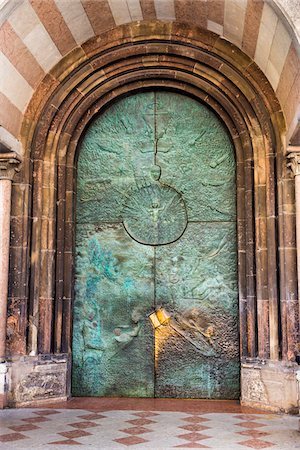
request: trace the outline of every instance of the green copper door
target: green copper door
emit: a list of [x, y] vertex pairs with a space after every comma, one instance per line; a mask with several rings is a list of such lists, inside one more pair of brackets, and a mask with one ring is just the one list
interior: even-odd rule
[[84, 396], [170, 397], [203, 398], [239, 398], [238, 310], [237, 289], [235, 167], [234, 150], [226, 130], [216, 115], [205, 106], [190, 98], [176, 93], [159, 91], [140, 93], [123, 99], [113, 105], [90, 125], [82, 141], [78, 161], [76, 221], [76, 264], [73, 339], [73, 395]]

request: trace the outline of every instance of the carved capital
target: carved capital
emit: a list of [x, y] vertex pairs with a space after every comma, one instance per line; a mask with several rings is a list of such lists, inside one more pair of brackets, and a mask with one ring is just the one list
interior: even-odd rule
[[0, 153], [0, 180], [5, 179], [12, 180], [16, 172], [19, 172], [20, 168], [21, 158], [17, 153], [13, 152], [8, 152], [6, 153]]
[[300, 152], [292, 152], [287, 155], [288, 160], [287, 165], [291, 170], [294, 176], [300, 175]]

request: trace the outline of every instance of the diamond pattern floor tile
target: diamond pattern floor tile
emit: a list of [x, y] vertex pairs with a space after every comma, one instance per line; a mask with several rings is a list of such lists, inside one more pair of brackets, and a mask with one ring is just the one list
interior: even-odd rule
[[236, 424], [238, 426], [248, 428], [254, 428], [267, 426], [265, 424], [249, 421], [248, 422], [244, 422]]
[[133, 413], [133, 415], [141, 417], [150, 417], [157, 416], [160, 414], [148, 411], [143, 411], [138, 413]]
[[57, 433], [69, 439], [77, 438], [91, 435], [92, 434], [88, 432], [80, 429], [76, 430], [74, 430], [65, 432], [61, 432]]
[[197, 416], [190, 416], [192, 417], [183, 418], [184, 421], [195, 423], [199, 423], [209, 421], [209, 419], [203, 417]]
[[126, 422], [131, 424], [134, 425], [139, 426], [148, 425], [154, 423], [156, 423], [157, 422], [149, 419], [141, 419], [143, 418], [139, 419], [127, 420]]
[[239, 432], [237, 434], [248, 436], [251, 436], [253, 438], [258, 438], [270, 435], [270, 433], [259, 430], [247, 430]]
[[79, 418], [91, 421], [93, 420], [106, 418], [107, 417], [98, 413], [92, 413], [90, 414], [89, 414], [78, 416]]
[[259, 419], [259, 417], [258, 416], [241, 414], [239, 415], [235, 415], [232, 417], [239, 419], [249, 421], [251, 421]]
[[255, 449], [259, 449], [270, 448], [276, 445], [270, 442], [264, 441], [257, 439], [253, 439], [251, 440], [240, 442], [238, 444], [251, 448]]
[[114, 441], [127, 446], [139, 444], [143, 443], [148, 442], [148, 441], [144, 439], [137, 436], [130, 436], [126, 437], [117, 439], [114, 439]]
[[78, 422], [70, 424], [69, 425], [73, 427], [82, 429], [94, 427], [98, 426], [100, 425], [94, 422], [89, 421], [85, 421], [83, 422]]
[[190, 424], [188, 425], [180, 426], [179, 428], [190, 431], [202, 431], [210, 428], [211, 427], [204, 426], [200, 424]]
[[[86, 407], [82, 409], [59, 409], [59, 413], [47, 414], [48, 410], [27, 408], [21, 409], [0, 411], [1, 430], [0, 443], [0, 449], [9, 450], [51, 450], [65, 448], [80, 448], [94, 450], [116, 450], [128, 447], [133, 449], [150, 450], [170, 450], [176, 448], [187, 449], [191, 448], [221, 450], [257, 450], [261, 449], [296, 450], [299, 439], [298, 424], [298, 418], [293, 416], [264, 414], [208, 413], [197, 414], [193, 412], [189, 413], [185, 411], [158, 411], [105, 409], [105, 412], [100, 410], [90, 410]], [[58, 409], [49, 408], [50, 412]]]
[[206, 439], [211, 437], [197, 432], [194, 432], [190, 433], [184, 434], [177, 436], [178, 438], [193, 441], [201, 440]]
[[20, 433], [10, 433], [8, 434], [0, 435], [0, 442], [11, 442], [27, 438], [28, 437]]
[[208, 446], [193, 442], [191, 442], [191, 443], [179, 445], [175, 446], [175, 448], [210, 448], [212, 447], [208, 447]]
[[62, 412], [60, 411], [59, 411], [51, 409], [46, 409], [44, 410], [34, 411], [34, 414], [42, 416], [52, 415], [54, 414], [58, 414]]
[[51, 419], [41, 416], [36, 417], [26, 418], [22, 419], [22, 420], [29, 423], [37, 423], [46, 422], [50, 420]]
[[81, 443], [71, 439], [66, 439], [68, 440], [64, 440], [51, 442], [48, 444], [61, 445], [82, 445]]
[[153, 431], [149, 429], [144, 427], [137, 426], [129, 428], [120, 430], [121, 432], [134, 435], [148, 433]]
[[14, 431], [18, 432], [23, 431], [30, 431], [41, 428], [35, 425], [29, 424], [23, 424], [21, 425], [16, 426], [8, 427]]

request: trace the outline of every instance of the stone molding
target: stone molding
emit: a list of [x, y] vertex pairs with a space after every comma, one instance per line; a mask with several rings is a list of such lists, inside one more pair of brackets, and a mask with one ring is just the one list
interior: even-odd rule
[[17, 153], [13, 152], [8, 152], [6, 153], [0, 153], [0, 180], [6, 180], [4, 179], [10, 180], [12, 181], [15, 174], [15, 173], [20, 171], [21, 158]]

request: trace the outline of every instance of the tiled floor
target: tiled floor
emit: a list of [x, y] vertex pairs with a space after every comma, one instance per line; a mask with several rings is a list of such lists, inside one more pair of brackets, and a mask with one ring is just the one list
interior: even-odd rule
[[0, 449], [64, 449], [68, 448], [97, 449], [137, 449], [166, 450], [179, 448], [184, 449], [197, 448], [223, 450], [275, 449], [282, 450], [300, 449], [300, 434], [298, 430], [298, 418], [294, 416], [267, 414], [239, 407], [236, 402], [208, 402], [188, 400], [150, 400], [106, 399], [99, 401], [92, 399], [76, 400], [70, 403], [54, 405], [50, 408], [13, 409], [1, 411]]

